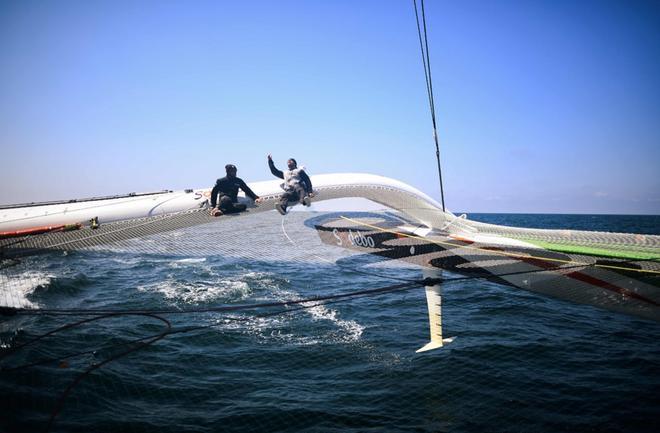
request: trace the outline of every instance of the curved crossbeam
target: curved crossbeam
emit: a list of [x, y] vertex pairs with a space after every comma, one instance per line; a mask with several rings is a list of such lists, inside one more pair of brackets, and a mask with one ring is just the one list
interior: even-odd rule
[[[28, 229], [34, 227], [81, 223], [97, 217], [100, 223], [162, 215], [200, 208], [207, 205], [210, 197], [210, 189], [197, 189], [181, 191], [119, 196], [52, 203], [34, 203], [18, 206], [0, 208], [0, 232]], [[440, 204], [422, 192], [402, 182], [389, 178], [371, 174], [340, 173], [311, 176], [315, 192], [314, 202], [340, 198], [364, 198], [400, 211], [410, 216], [426, 226], [440, 228], [451, 214], [443, 214]], [[274, 209], [273, 204], [282, 192], [279, 180], [249, 183], [250, 188], [265, 201], [257, 206], [244, 197], [239, 197], [240, 201], [249, 205], [251, 212], [269, 211]]]

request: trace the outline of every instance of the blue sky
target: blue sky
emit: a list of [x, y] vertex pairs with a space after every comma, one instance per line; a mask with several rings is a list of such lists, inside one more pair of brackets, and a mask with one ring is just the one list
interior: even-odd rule
[[[235, 163], [246, 182], [270, 179], [265, 156], [271, 152], [279, 166], [292, 155], [312, 173], [369, 172], [396, 178], [440, 198], [432, 135], [412, 1], [158, 1], [0, 1], [0, 203], [63, 199], [139, 191], [210, 187], [228, 162]], [[447, 207], [451, 210], [475, 212], [660, 213], [660, 3], [635, 1], [426, 1], [426, 8]]]

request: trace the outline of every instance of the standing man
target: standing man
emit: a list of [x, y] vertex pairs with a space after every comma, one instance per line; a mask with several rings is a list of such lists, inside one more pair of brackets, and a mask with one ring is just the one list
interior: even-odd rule
[[281, 186], [284, 191], [275, 207], [280, 214], [285, 215], [287, 207], [289, 201], [297, 201], [308, 207], [311, 203], [311, 198], [313, 194], [312, 184], [310, 178], [302, 168], [298, 168], [296, 160], [291, 157], [287, 162], [288, 170], [283, 172], [277, 169], [274, 164], [270, 153], [268, 156], [268, 162], [271, 173], [275, 176], [285, 180]]
[[237, 196], [239, 188], [244, 191], [246, 195], [257, 203], [261, 203], [262, 199], [255, 194], [246, 184], [242, 179], [236, 176], [237, 170], [236, 166], [232, 164], [225, 165], [226, 172], [226, 176], [217, 180], [215, 185], [212, 190], [211, 195], [211, 205], [212, 209], [211, 214], [216, 217], [223, 214], [238, 213], [246, 210], [246, 205], [239, 203]]

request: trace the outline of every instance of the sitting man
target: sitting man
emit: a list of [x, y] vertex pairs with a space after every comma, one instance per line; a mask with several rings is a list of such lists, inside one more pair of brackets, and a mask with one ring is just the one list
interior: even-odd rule
[[298, 168], [296, 160], [291, 157], [287, 162], [288, 170], [283, 172], [276, 168], [270, 154], [268, 156], [268, 162], [271, 173], [275, 176], [285, 180], [285, 182], [281, 185], [284, 191], [275, 207], [280, 214], [285, 215], [287, 207], [289, 201], [297, 201], [306, 206], [310, 206], [313, 193], [312, 184], [310, 178], [302, 168]]
[[237, 169], [232, 163], [225, 166], [226, 172], [226, 176], [217, 180], [215, 185], [212, 190], [211, 195], [211, 205], [212, 209], [211, 214], [217, 216], [224, 214], [237, 213], [246, 210], [246, 205], [237, 202], [237, 196], [239, 188], [244, 191], [246, 195], [257, 203], [259, 203], [263, 200], [255, 194], [246, 184], [244, 181], [236, 176]]

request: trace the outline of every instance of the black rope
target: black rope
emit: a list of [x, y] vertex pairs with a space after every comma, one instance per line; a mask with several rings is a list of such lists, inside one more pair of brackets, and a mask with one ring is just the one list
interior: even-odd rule
[[345, 293], [325, 295], [296, 300], [251, 304], [227, 305], [184, 309], [160, 309], [138, 310], [86, 309], [19, 309], [15, 310], [17, 314], [32, 315], [98, 315], [121, 314], [129, 313], [136, 314], [183, 314], [198, 313], [221, 312], [229, 312], [251, 310], [263, 308], [286, 307], [311, 302], [317, 302], [349, 298], [365, 295], [374, 295], [393, 291], [404, 288], [409, 288], [421, 286], [430, 283], [436, 283], [441, 280], [412, 280], [409, 282], [388, 286]]
[[145, 316], [152, 317], [165, 323], [166, 327], [164, 331], [149, 340], [141, 342], [130, 348], [118, 354], [116, 354], [98, 363], [93, 364], [74, 379], [61, 394], [57, 401], [49, 419], [46, 429], [46, 433], [50, 431], [54, 423], [56, 418], [62, 410], [65, 401], [67, 397], [78, 384], [93, 371], [98, 369], [107, 364], [113, 361], [126, 356], [131, 353], [146, 347], [165, 337], [171, 328], [171, 324], [168, 320], [158, 316], [150, 314], [142, 314]]
[[[61, 331], [94, 321], [126, 315], [145, 316], [152, 317], [163, 320], [158, 314], [184, 314], [249, 310], [261, 308], [297, 306], [286, 310], [239, 318], [225, 316], [225, 319], [235, 321], [247, 321], [253, 318], [260, 318], [290, 313], [322, 305], [338, 303], [354, 299], [409, 290], [423, 286], [473, 280], [489, 280], [509, 276], [531, 274], [561, 269], [584, 268], [584, 264], [567, 267], [560, 267], [549, 269], [539, 269], [531, 271], [520, 271], [497, 274], [448, 278], [426, 278], [422, 280], [410, 280], [408, 284], [400, 284], [372, 289], [351, 292], [343, 294], [323, 296], [287, 301], [247, 305], [225, 306], [179, 310], [110, 310], [76, 309], [38, 310], [4, 307], [6, 315], [53, 315], [57, 316], [66, 315], [93, 315], [94, 317], [70, 323], [40, 335], [1, 354], [0, 360], [48, 336], [53, 335]], [[159, 334], [128, 341], [100, 347], [96, 349], [72, 353], [54, 358], [48, 358], [14, 367], [0, 367], [0, 372], [14, 371], [93, 353], [100, 350], [107, 350], [151, 339]], [[166, 331], [166, 335], [184, 333], [221, 326], [221, 323], [201, 326], [195, 326]]]
[[433, 127], [433, 134], [435, 145], [441, 195], [442, 210], [445, 211], [444, 193], [441, 168], [439, 147], [436, 116], [432, 83], [430, 60], [428, 45], [427, 30], [425, 17], [424, 0], [420, 0], [422, 16], [423, 38], [425, 43], [422, 43], [422, 30], [420, 24], [420, 20], [417, 5], [417, 0], [413, 0], [417, 27], [424, 69], [428, 97], [431, 116]]
[[[73, 328], [89, 322], [126, 315], [133, 315], [150, 317], [166, 323], [166, 329], [160, 333], [137, 339], [104, 347], [100, 349], [90, 350], [74, 353], [55, 358], [46, 359], [15, 367], [7, 368], [3, 367], [1, 371], [14, 371], [86, 354], [94, 353], [98, 350], [115, 348], [128, 345], [133, 346], [98, 363], [92, 364], [74, 379], [61, 394], [57, 400], [50, 417], [46, 428], [46, 432], [51, 430], [57, 417], [62, 410], [65, 400], [77, 385], [92, 372], [111, 362], [150, 345], [170, 335], [180, 333], [187, 333], [222, 325], [216, 324], [183, 328], [178, 330], [173, 330], [170, 321], [156, 314], [188, 313], [214, 311], [231, 311], [264, 307], [286, 307], [290, 305], [297, 305], [297, 307], [286, 310], [260, 314], [254, 317], [265, 317], [292, 313], [297, 311], [331, 303], [340, 302], [355, 298], [406, 290], [425, 284], [436, 284], [441, 280], [429, 278], [412, 283], [401, 284], [369, 290], [358, 291], [345, 294], [324, 296], [299, 300], [268, 303], [253, 305], [227, 306], [208, 309], [194, 309], [185, 311], [175, 310], [137, 310], [111, 311], [88, 319], [84, 319], [61, 326], [38, 336], [0, 355], [0, 360], [9, 356], [24, 348], [41, 340], [64, 330]], [[247, 321], [253, 318], [227, 318], [230, 320]], [[91, 310], [78, 312], [78, 314], [89, 314]], [[21, 310], [25, 314], [31, 310]]]
[[[66, 329], [70, 329], [88, 322], [127, 315], [155, 317], [161, 319], [157, 314], [188, 314], [200, 312], [199, 310], [177, 310], [164, 313], [158, 310], [152, 310], [152, 312], [131, 310], [117, 311], [113, 313], [103, 314], [90, 319], [86, 319], [70, 323], [40, 335], [16, 347], [0, 356], [0, 360], [44, 338], [55, 334]], [[151, 339], [159, 335], [161, 333], [136, 339], [99, 347], [95, 349], [70, 353], [59, 357], [46, 358], [17, 366], [0, 368], [0, 372], [14, 371], [90, 354], [103, 350], [109, 350]], [[263, 313], [248, 317], [237, 317], [223, 316], [226, 320], [244, 322], [257, 318], [261, 318], [293, 313], [318, 306], [342, 302], [349, 300], [349, 298], [320, 301], [310, 305], [310, 298], [294, 301], [300, 304], [295, 307], [273, 312]], [[169, 329], [165, 335], [179, 334], [221, 326], [221, 322], [207, 325], [192, 326], [176, 329]], [[412, 289], [421, 286], [417, 284], [404, 284], [381, 288], [380, 294], [390, 293]], [[354, 299], [371, 296], [371, 293], [353, 292], [350, 299]], [[253, 307], [262, 307], [266, 305], [277, 306], [286, 306], [287, 301], [277, 303], [267, 304], [257, 304]], [[426, 279], [419, 281], [428, 284], [438, 283], [440, 279]], [[90, 310], [80, 310], [80, 315], [90, 314]]]
[[347, 293], [320, 296], [296, 300], [243, 305], [221, 306], [180, 310], [155, 309], [151, 310], [91, 310], [73, 309], [51, 310], [7, 309], [9, 314], [38, 315], [92, 315], [93, 317], [66, 324], [40, 335], [1, 354], [0, 361], [28, 346], [56, 333], [95, 321], [127, 315], [143, 316], [162, 321], [167, 326], [162, 332], [124, 342], [103, 346], [96, 349], [77, 352], [54, 358], [48, 358], [9, 368], [2, 366], [1, 372], [14, 371], [94, 353], [100, 350], [109, 350], [127, 346], [126, 350], [109, 357], [100, 362], [92, 364], [76, 377], [58, 397], [46, 427], [46, 432], [51, 430], [57, 417], [63, 408], [66, 399], [77, 385], [92, 372], [115, 360], [119, 359], [144, 348], [170, 335], [188, 333], [224, 325], [219, 323], [173, 329], [170, 321], [159, 315], [166, 314], [185, 314], [211, 312], [226, 312], [278, 307], [287, 309], [245, 317], [225, 317], [226, 320], [245, 322], [259, 318], [288, 314], [322, 305], [332, 304], [355, 299], [411, 290], [419, 287], [459, 281], [497, 278], [509, 275], [516, 275], [548, 271], [552, 269], [532, 270], [489, 275], [457, 277], [448, 279], [436, 278], [427, 278], [378, 288], [355, 291]]
[[[570, 266], [560, 265], [555, 267], [484, 275], [477, 275], [448, 278], [439, 278], [411, 279], [404, 283], [372, 289], [368, 289], [339, 294], [326, 295], [295, 300], [252, 304], [228, 305], [183, 309], [149, 309], [141, 310], [123, 309], [119, 310], [105, 309], [39, 309], [8, 307], [0, 307], [0, 314], [5, 316], [24, 315], [36, 316], [40, 315], [63, 316], [101, 316], [131, 314], [135, 315], [156, 314], [184, 314], [217, 312], [215, 313], [253, 310], [262, 308], [285, 307], [313, 302], [326, 303], [360, 297], [364, 297], [411, 289], [424, 286], [461, 281], [480, 280], [495, 280], [508, 276], [523, 275], [541, 273], [572, 269], [593, 267], [595, 264], [579, 264]], [[385, 276], [377, 275], [383, 278], [389, 278]], [[84, 322], [91, 321], [96, 319], [89, 319]], [[6, 352], [0, 358], [6, 357]], [[397, 280], [401, 278], [391, 277]], [[42, 335], [39, 339], [48, 335]], [[27, 342], [24, 346], [32, 342]]]

